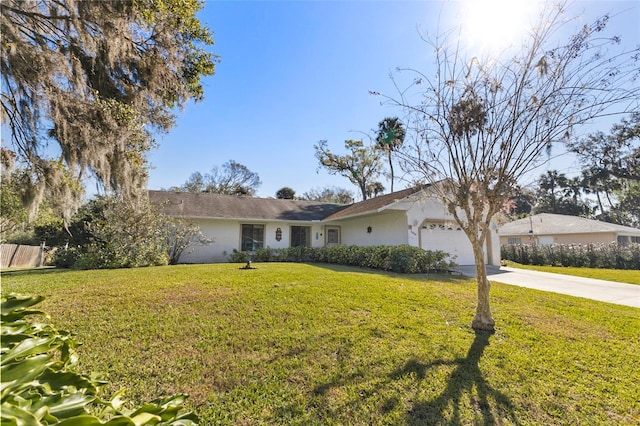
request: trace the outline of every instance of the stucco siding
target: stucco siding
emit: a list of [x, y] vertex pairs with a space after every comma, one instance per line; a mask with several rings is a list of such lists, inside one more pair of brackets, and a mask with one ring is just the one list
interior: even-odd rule
[[224, 262], [228, 261], [228, 255], [232, 253], [233, 249], [239, 249], [240, 245], [240, 237], [239, 222], [231, 222], [222, 220], [206, 219], [197, 219], [192, 221], [199, 226], [203, 235], [208, 239], [213, 241], [208, 245], [197, 244], [188, 248], [180, 257], [180, 263], [203, 263]]
[[[200, 228], [203, 235], [214, 242], [205, 245], [201, 244], [194, 245], [185, 251], [180, 258], [180, 263], [206, 263], [227, 262], [231, 253], [235, 250], [241, 250], [241, 226], [245, 224], [264, 225], [264, 247], [277, 249], [290, 247], [292, 226], [301, 226], [310, 227], [311, 231], [310, 243], [312, 247], [320, 247], [324, 245], [323, 226], [318, 223], [296, 222], [270, 222], [250, 220], [243, 221], [237, 220], [196, 219], [194, 221]], [[281, 232], [281, 240], [277, 240], [277, 233], [278, 227]]]
[[498, 230], [497, 226], [492, 225], [491, 231], [487, 239], [487, 263], [494, 266], [500, 266], [501, 262], [500, 241]]
[[[353, 218], [353, 219], [340, 221], [342, 233], [342, 245], [348, 245], [370, 246], [373, 245], [393, 245], [408, 244], [406, 212], [402, 211], [390, 211], [379, 214]], [[371, 232], [367, 232], [370, 226]]]

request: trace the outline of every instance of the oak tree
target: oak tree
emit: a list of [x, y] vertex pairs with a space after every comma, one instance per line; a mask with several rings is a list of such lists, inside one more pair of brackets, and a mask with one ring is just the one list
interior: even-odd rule
[[318, 160], [321, 167], [326, 169], [330, 174], [343, 176], [359, 188], [363, 200], [368, 199], [376, 189], [381, 189], [376, 185], [376, 179], [381, 173], [381, 163], [379, 153], [372, 147], [366, 146], [362, 140], [346, 140], [344, 145], [348, 153], [344, 155], [338, 155], [332, 152], [329, 148], [326, 140], [320, 140], [318, 144], [314, 145], [315, 155]]
[[584, 190], [589, 193], [595, 195], [599, 209], [598, 219], [633, 226], [640, 222], [637, 193], [640, 185], [640, 112], [634, 112], [628, 117], [623, 118], [620, 122], [613, 125], [609, 133], [599, 131], [571, 142], [569, 146], [571, 151], [576, 154], [583, 168], [582, 175]]
[[354, 196], [352, 192], [346, 189], [333, 186], [327, 186], [329, 187], [317, 188], [313, 188], [303, 193], [301, 197], [298, 198], [301, 200], [316, 201], [340, 204], [352, 204], [354, 201]]
[[102, 1], [78, 0], [35, 1], [3, 0], [0, 4], [0, 28], [2, 35], [0, 62], [2, 88], [0, 108], [2, 122], [10, 131], [10, 143], [17, 162], [29, 171], [27, 200], [37, 205], [46, 189], [63, 205], [67, 218], [82, 200], [82, 178], [92, 174], [106, 190], [128, 197], [145, 185], [147, 176], [147, 153], [155, 144], [153, 134], [169, 130], [174, 123], [175, 108], [183, 106], [189, 99], [199, 100], [203, 98], [202, 76], [213, 75], [217, 57], [205, 49], [212, 44], [211, 32], [195, 17], [203, 4], [197, 0], [118, 0]]
[[193, 173], [187, 181], [181, 188], [188, 192], [204, 192], [231, 195], [244, 195], [253, 196], [262, 183], [257, 173], [251, 171], [248, 167], [233, 160], [230, 160], [220, 167], [214, 166], [210, 172], [203, 175], [199, 172]]
[[276, 193], [276, 198], [281, 199], [295, 199], [295, 192], [292, 188], [288, 187], [284, 187], [279, 189]]

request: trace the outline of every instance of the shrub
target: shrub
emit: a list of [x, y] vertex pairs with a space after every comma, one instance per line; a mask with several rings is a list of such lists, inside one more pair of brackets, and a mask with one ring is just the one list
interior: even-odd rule
[[576, 244], [567, 245], [557, 244], [547, 246], [525, 245], [506, 245], [501, 247], [501, 256], [503, 260], [510, 260], [521, 264], [559, 266], [588, 267], [615, 269], [640, 269], [640, 244], [619, 245], [611, 242], [611, 244], [588, 244], [584, 245]]
[[449, 254], [442, 251], [430, 251], [407, 245], [387, 246], [383, 245], [373, 246], [359, 246], [351, 245], [313, 248], [307, 247], [295, 247], [280, 249], [265, 248], [256, 250], [252, 252], [241, 252], [234, 249], [228, 259], [233, 263], [245, 263], [250, 260], [257, 262], [303, 262], [326, 263], [352, 266], [389, 271], [400, 273], [417, 273], [442, 272], [455, 265], [455, 263], [445, 261]]
[[79, 249], [75, 247], [65, 248], [57, 247], [52, 254], [52, 258], [51, 262], [54, 266], [62, 268], [72, 268], [80, 258], [81, 253]]
[[178, 395], [144, 404], [141, 408], [126, 409], [121, 399], [122, 390], [106, 400], [98, 396], [100, 388], [106, 383], [78, 372], [76, 366], [77, 360], [75, 349], [78, 345], [73, 339], [70, 333], [57, 330], [51, 325], [33, 324], [25, 318], [42, 312], [31, 308], [44, 298], [10, 295], [1, 298], [1, 317], [2, 339], [1, 365], [2, 379], [0, 420], [3, 425], [133, 425], [197, 425], [198, 419], [194, 414], [183, 410], [184, 395]]
[[[55, 266], [82, 269], [116, 268], [165, 265], [177, 263], [182, 253], [186, 252], [193, 244], [208, 244], [213, 242], [203, 236], [198, 226], [181, 219], [173, 218], [160, 213], [157, 206], [150, 205], [146, 199], [128, 203], [113, 196], [90, 200], [72, 219], [68, 233], [60, 224], [59, 229], [51, 228], [38, 228], [42, 235], [53, 245], [58, 245], [53, 261]], [[68, 250], [68, 246], [75, 247]]]
[[211, 244], [213, 240], [206, 238], [202, 233], [199, 226], [195, 223], [191, 223], [183, 219], [170, 217], [165, 215], [159, 215], [160, 223], [160, 227], [165, 239], [165, 248], [168, 258], [168, 263], [173, 265], [178, 263], [182, 254], [189, 251], [190, 247], [196, 244]]
[[229, 256], [229, 261], [233, 263], [246, 263], [249, 259], [251, 253], [250, 252], [242, 251], [238, 251], [237, 249], [233, 249], [232, 253]]

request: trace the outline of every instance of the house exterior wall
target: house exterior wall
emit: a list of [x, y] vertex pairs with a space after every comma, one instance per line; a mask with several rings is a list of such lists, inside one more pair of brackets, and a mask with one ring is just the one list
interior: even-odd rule
[[[358, 245], [362, 246], [407, 244], [421, 248], [421, 228], [425, 221], [433, 221], [454, 224], [454, 219], [439, 202], [431, 199], [414, 201], [400, 202], [384, 210], [361, 216], [333, 221], [319, 222], [298, 222], [227, 219], [197, 219], [193, 220], [200, 228], [203, 234], [214, 242], [206, 245], [198, 244], [187, 249], [180, 258], [180, 263], [202, 263], [227, 262], [232, 252], [241, 248], [241, 225], [246, 224], [264, 224], [264, 246], [276, 249], [289, 247], [291, 239], [291, 226], [311, 226], [311, 236], [310, 243], [312, 247], [321, 247], [325, 245], [327, 227], [340, 227], [340, 245]], [[487, 263], [499, 266], [500, 260], [499, 238], [494, 229], [485, 249]], [[447, 246], [446, 241], [441, 244], [434, 240], [432, 247], [424, 247], [430, 249], [443, 249]], [[276, 231], [279, 227], [283, 236], [279, 242], [276, 238]], [[370, 226], [372, 232], [366, 232]]]
[[[407, 213], [408, 221], [408, 234], [409, 244], [418, 247], [424, 247], [428, 249], [435, 249], [447, 251], [452, 255], [459, 255], [457, 262], [469, 263], [473, 257], [471, 245], [466, 235], [456, 235], [465, 232], [456, 230], [454, 235], [455, 241], [426, 241], [428, 233], [422, 230], [422, 227], [425, 222], [440, 222], [457, 228], [455, 219], [440, 202], [434, 199], [428, 199], [423, 202], [413, 203], [409, 208]], [[490, 234], [487, 239], [485, 246], [485, 262], [491, 265], [500, 266], [500, 242], [496, 224], [491, 223]], [[456, 243], [456, 250], [451, 250], [451, 243]], [[464, 217], [464, 213], [460, 212], [461, 217]]]
[[494, 266], [500, 266], [501, 262], [500, 251], [500, 243], [499, 232], [497, 224], [493, 223], [491, 226], [491, 231], [488, 237], [487, 242], [487, 263]]
[[[382, 245], [393, 245], [408, 244], [406, 212], [402, 211], [389, 211], [383, 213], [358, 217], [335, 222], [341, 226], [341, 241], [342, 245], [357, 245], [361, 246]], [[371, 227], [371, 233], [367, 232], [368, 227]]]
[[240, 249], [240, 235], [239, 222], [232, 222], [223, 220], [207, 219], [194, 219], [193, 222], [199, 226], [201, 231], [204, 236], [213, 242], [205, 245], [201, 244], [193, 245], [183, 252], [180, 258], [180, 263], [205, 263], [224, 262], [228, 261], [228, 255], [232, 253], [233, 249]]
[[[612, 232], [610, 233], [592, 233], [570, 234], [565, 234], [547, 235], [539, 234], [535, 235], [533, 239], [537, 243], [541, 243], [550, 244], [552, 239], [554, 244], [598, 244], [603, 243], [605, 244], [617, 242], [617, 235]], [[509, 245], [511, 239], [515, 239], [520, 238], [520, 244], [530, 244], [533, 242], [529, 235], [500, 235], [500, 245]], [[511, 241], [512, 245], [515, 242]]]
[[[241, 250], [241, 225], [246, 224], [259, 224], [265, 226], [264, 235], [264, 247], [274, 248], [274, 249], [290, 247], [291, 231], [291, 226], [311, 226], [311, 247], [320, 247], [324, 245], [323, 232], [323, 226], [319, 223], [273, 222], [249, 220], [193, 219], [192, 221], [200, 227], [202, 234], [213, 242], [209, 244], [197, 244], [188, 248], [180, 257], [180, 263], [206, 263], [225, 262], [229, 261], [229, 256], [234, 250]], [[276, 240], [276, 231], [279, 227], [282, 232], [281, 241]]]
[[[264, 247], [276, 249], [286, 248], [290, 247], [291, 237], [291, 226], [302, 226], [311, 227], [311, 247], [320, 247], [324, 245], [323, 235], [323, 227], [320, 223], [298, 222], [261, 222], [265, 224], [265, 238]], [[277, 241], [276, 236], [276, 232], [279, 227], [282, 232], [282, 237], [280, 241]], [[238, 221], [237, 226], [240, 233], [240, 224], [253, 223], [250, 221]]]

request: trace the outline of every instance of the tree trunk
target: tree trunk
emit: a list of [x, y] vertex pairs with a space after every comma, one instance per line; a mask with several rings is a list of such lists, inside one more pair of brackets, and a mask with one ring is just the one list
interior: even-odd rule
[[394, 171], [393, 167], [391, 154], [391, 150], [389, 150], [388, 155], [389, 164], [390, 168], [391, 186], [390, 193], [393, 193], [394, 191]]
[[495, 329], [495, 322], [492, 316], [489, 297], [490, 289], [490, 283], [487, 277], [486, 266], [484, 260], [484, 251], [481, 243], [477, 237], [470, 239], [473, 247], [476, 270], [477, 290], [477, 303], [475, 316], [472, 322], [472, 328], [476, 330], [481, 330], [493, 332]]
[[595, 193], [597, 198], [597, 201], [600, 209], [601, 215], [602, 213], [603, 215], [604, 211], [601, 199], [599, 192], [600, 191], [596, 189]]
[[367, 192], [366, 183], [364, 182], [358, 184], [362, 193], [363, 201], [368, 199]]

